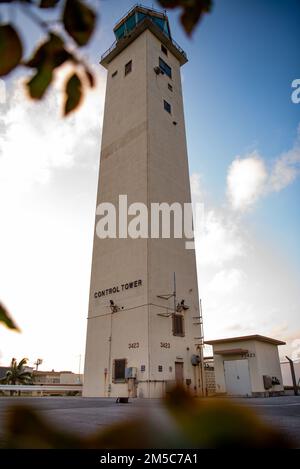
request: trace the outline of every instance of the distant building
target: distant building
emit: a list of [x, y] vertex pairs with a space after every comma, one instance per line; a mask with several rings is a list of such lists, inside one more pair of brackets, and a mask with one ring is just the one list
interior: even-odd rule
[[[281, 363], [281, 370], [283, 379], [283, 383], [285, 387], [291, 387], [293, 386], [291, 370], [290, 365], [290, 363], [286, 360]], [[300, 388], [300, 362], [299, 360], [294, 362], [294, 367], [296, 382]]]
[[285, 342], [259, 335], [252, 335], [248, 336], [206, 341], [205, 343], [213, 347], [216, 393], [237, 396], [247, 396], [251, 397], [264, 396], [269, 396], [282, 393], [284, 390], [278, 350], [278, 345], [285, 345]]
[[214, 361], [213, 357], [204, 357], [204, 372], [206, 391], [206, 395], [210, 396], [215, 394], [216, 392], [216, 385], [215, 376], [214, 365]]
[[2, 379], [6, 376], [6, 372], [10, 369], [10, 367], [0, 366], [0, 379]]
[[43, 371], [37, 370], [39, 371], [33, 370], [33, 384], [58, 385], [77, 385], [83, 383], [83, 375], [76, 374], [70, 371]]

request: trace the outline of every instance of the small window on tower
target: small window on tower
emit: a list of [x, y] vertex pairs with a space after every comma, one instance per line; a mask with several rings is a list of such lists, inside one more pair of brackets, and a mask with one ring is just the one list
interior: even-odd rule
[[121, 382], [125, 381], [125, 373], [126, 363], [126, 359], [115, 359], [114, 361], [113, 372], [114, 370], [113, 377], [114, 382]]
[[163, 370], [163, 369], [162, 365], [159, 365], [158, 368], [158, 372], [162, 372]]
[[183, 337], [184, 335], [184, 319], [182, 315], [180, 314], [173, 314], [173, 335], [175, 336], [179, 336]]
[[116, 71], [112, 73], [112, 78], [114, 78], [118, 73], [117, 69]]
[[172, 70], [170, 66], [161, 58], [159, 58], [159, 67], [163, 73], [164, 73], [170, 78], [172, 78]]
[[125, 66], [125, 76], [129, 74], [132, 70], [132, 60], [128, 62]]
[[168, 87], [168, 89], [171, 91], [173, 91], [173, 88], [171, 84], [169, 82]]
[[165, 99], [164, 101], [164, 108], [167, 112], [171, 114], [171, 106]]
[[161, 45], [161, 51], [166, 55], [168, 55], [168, 51], [166, 47], [163, 45]]

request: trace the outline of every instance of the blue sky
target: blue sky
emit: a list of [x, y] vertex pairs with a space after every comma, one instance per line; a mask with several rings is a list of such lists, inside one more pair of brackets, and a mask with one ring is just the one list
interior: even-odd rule
[[[300, 106], [291, 102], [291, 82], [300, 75], [299, 45], [300, 41], [299, 19], [300, 15], [300, 3], [296, 0], [250, 1], [230, 0], [226, 2], [215, 0], [212, 13], [206, 16], [189, 40], [178, 21], [178, 10], [168, 12], [173, 36], [188, 54], [189, 62], [182, 70], [187, 134], [189, 153], [190, 171], [202, 173], [205, 186], [213, 199], [220, 202], [224, 197], [226, 173], [233, 156], [246, 154], [250, 149], [257, 149], [263, 156], [267, 163], [271, 165], [273, 160], [292, 146], [295, 139], [300, 121]], [[261, 235], [270, 238], [284, 250], [300, 271], [300, 250], [298, 246], [298, 234], [300, 230], [299, 204], [300, 200], [300, 181], [298, 180], [279, 194], [273, 194], [259, 203], [255, 213], [246, 214], [254, 220]], [[91, 59], [97, 61], [102, 52], [115, 40], [111, 28], [124, 13], [131, 8], [133, 2], [124, 0], [101, 1], [101, 21], [100, 26], [103, 30], [103, 41], [94, 40], [89, 52]], [[144, 1], [145, 5], [159, 7], [156, 2]]]
[[[291, 102], [291, 82], [300, 76], [299, 46], [300, 40], [299, 16], [300, 6], [298, 0], [215, 0], [212, 13], [206, 16], [189, 40], [178, 21], [178, 11], [169, 12], [169, 18], [173, 37], [188, 54], [189, 61], [182, 69], [185, 113], [192, 189], [195, 199], [204, 203], [206, 215], [204, 234], [199, 236], [197, 247], [199, 290], [203, 303], [206, 338], [213, 338], [251, 333], [261, 333], [287, 340], [288, 348], [284, 351], [292, 354], [294, 341], [300, 340], [300, 251], [299, 247], [300, 215], [299, 141], [300, 105]], [[8, 103], [0, 108], [0, 207], [2, 222], [0, 252], [0, 298], [10, 309], [23, 331], [21, 336], [0, 328], [0, 363], [6, 363], [13, 355], [28, 356], [33, 362], [37, 353], [44, 358], [44, 368], [69, 368], [76, 371], [79, 354], [84, 355], [85, 336], [97, 177], [105, 86], [105, 73], [98, 63], [101, 55], [114, 41], [113, 26], [132, 6], [133, 2], [125, 0], [92, 0], [92, 4], [99, 5], [101, 19], [91, 44], [83, 51], [98, 72], [98, 87], [89, 96], [77, 115], [62, 121], [60, 114], [59, 91], [61, 76], [57, 78], [56, 88], [39, 105], [28, 101], [20, 92], [25, 69], [12, 73], [7, 81]], [[30, 54], [32, 42], [42, 39], [43, 35], [18, 9], [16, 19], [21, 31], [25, 32], [26, 54]], [[0, 6], [3, 18], [13, 18], [13, 8]], [[65, 332], [72, 323], [72, 331], [65, 351]], [[144, 0], [145, 5], [158, 7], [157, 3]]]

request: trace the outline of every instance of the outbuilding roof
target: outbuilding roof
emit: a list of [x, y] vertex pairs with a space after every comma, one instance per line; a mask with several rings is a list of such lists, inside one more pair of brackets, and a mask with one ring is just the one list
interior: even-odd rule
[[256, 334], [257, 335], [252, 335], [236, 337], [220, 339], [212, 340], [205, 341], [205, 344], [212, 345], [222, 344], [234, 342], [253, 341], [258, 341], [268, 343], [275, 345], [285, 345], [286, 343], [282, 341], [268, 337]]

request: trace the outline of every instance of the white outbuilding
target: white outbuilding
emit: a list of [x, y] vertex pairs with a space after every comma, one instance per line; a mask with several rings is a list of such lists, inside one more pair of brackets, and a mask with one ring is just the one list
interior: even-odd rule
[[278, 345], [285, 345], [285, 342], [259, 335], [250, 335], [248, 336], [238, 337], [206, 341], [205, 343], [213, 347], [214, 364], [216, 387], [216, 394], [225, 394], [235, 396], [256, 397], [263, 396], [267, 397], [272, 395], [281, 394], [284, 390], [278, 350]]

